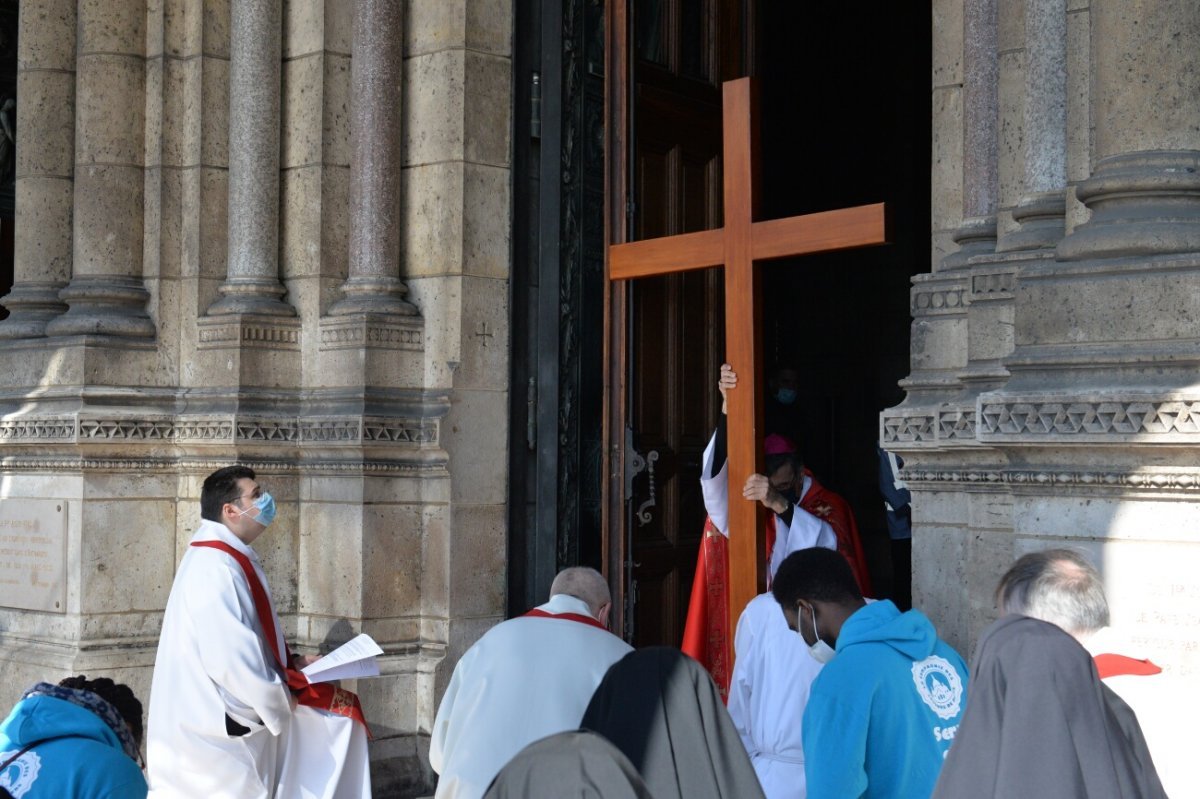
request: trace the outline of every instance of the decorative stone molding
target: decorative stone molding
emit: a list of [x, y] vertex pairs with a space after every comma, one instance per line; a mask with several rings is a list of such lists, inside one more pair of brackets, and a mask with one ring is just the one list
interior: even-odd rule
[[937, 417], [934, 411], [923, 411], [908, 413], [892, 413], [885, 411], [882, 415], [881, 423], [882, 427], [881, 437], [884, 444], [893, 443], [911, 443], [934, 442], [937, 437]]
[[364, 420], [362, 437], [364, 442], [388, 442], [428, 444], [437, 442], [437, 429], [434, 423], [388, 420], [370, 421]]
[[981, 402], [981, 436], [1027, 436], [1042, 437], [1087, 436], [1115, 437], [1126, 436], [1183, 437], [1189, 440], [1200, 440], [1200, 400], [1105, 399], [1092, 401], [1062, 402]]
[[72, 442], [76, 440], [76, 423], [74, 418], [32, 418], [0, 421], [0, 441], [17, 443]]
[[891, 444], [929, 445], [951, 442], [955, 443], [974, 442], [976, 438], [978, 413], [976, 407], [943, 405], [934, 408], [918, 409], [906, 412], [886, 411], [882, 414], [881, 441], [885, 446]]
[[958, 283], [948, 286], [914, 286], [911, 292], [911, 301], [910, 305], [911, 313], [914, 317], [944, 314], [963, 313], [970, 302], [970, 298], [965, 287]]
[[1056, 471], [1046, 470], [930, 469], [904, 468], [900, 475], [908, 485], [938, 484], [998, 486], [1061, 487], [1200, 493], [1200, 471], [1140, 472]]
[[[6, 471], [51, 472], [104, 471], [172, 473], [181, 471], [209, 472], [230, 464], [229, 459], [145, 458], [93, 458], [50, 456], [2, 456], [0, 460], [0, 467]], [[239, 457], [238, 462], [260, 472], [275, 474], [323, 474], [362, 473], [423, 476], [440, 476], [445, 474], [445, 464], [419, 461], [344, 460], [340, 461], [312, 460], [301, 462], [293, 460], [250, 460]]]
[[218, 419], [156, 417], [139, 419], [133, 418], [31, 418], [0, 421], [0, 441], [15, 445], [46, 443], [74, 444], [96, 442], [143, 442], [231, 444], [245, 442], [312, 443], [362, 443], [435, 444], [439, 440], [436, 422], [419, 419], [373, 418], [327, 418], [237, 419], [230, 417]]
[[941, 440], [966, 441], [975, 441], [977, 436], [977, 430], [978, 412], [973, 406], [966, 408], [949, 408], [938, 411], [937, 438]]
[[282, 317], [261, 317], [225, 315], [205, 317], [198, 320], [198, 349], [203, 350], [250, 348], [283, 351], [299, 351], [301, 326], [298, 320]]
[[172, 441], [175, 437], [175, 425], [170, 419], [142, 420], [110, 419], [79, 419], [78, 424], [77, 441], [82, 442], [87, 440], [158, 441]]
[[970, 280], [970, 291], [968, 301], [970, 303], [989, 300], [1012, 299], [1016, 281], [1015, 271], [1010, 269], [999, 271], [981, 271], [972, 274]]
[[423, 324], [420, 317], [403, 318], [406, 321], [387, 321], [367, 315], [322, 318], [320, 325], [320, 347], [321, 351], [364, 348], [375, 349], [419, 351], [423, 350]]

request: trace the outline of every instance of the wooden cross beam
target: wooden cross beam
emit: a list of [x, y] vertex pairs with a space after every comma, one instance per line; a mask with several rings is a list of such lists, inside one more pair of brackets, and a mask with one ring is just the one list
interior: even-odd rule
[[767, 431], [763, 430], [761, 300], [758, 261], [886, 243], [884, 204], [877, 204], [757, 222], [758, 160], [756, 150], [758, 126], [757, 92], [751, 78], [742, 78], [723, 85], [723, 166], [724, 228], [615, 245], [609, 247], [609, 280], [623, 280], [724, 265], [727, 359], [738, 376], [738, 387], [728, 394], [729, 523], [729, 630], [733, 631], [743, 608], [767, 586], [762, 505], [740, 500], [741, 488], [750, 475], [763, 472], [762, 440]]

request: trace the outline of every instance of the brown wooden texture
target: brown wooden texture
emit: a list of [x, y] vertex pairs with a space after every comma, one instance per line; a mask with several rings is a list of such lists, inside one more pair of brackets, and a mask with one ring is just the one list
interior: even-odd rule
[[[626, 424], [626, 284], [610, 283], [604, 299], [604, 391], [602, 473], [606, 476], [602, 481], [602, 560], [613, 601], [610, 623], [614, 631], [622, 635], [626, 625], [626, 585], [624, 564], [628, 556], [621, 521], [624, 514], [623, 475], [625, 454], [621, 445]], [[611, 1], [605, 8], [605, 74], [609, 77], [605, 82], [605, 188], [604, 229], [605, 241], [610, 244], [622, 243], [627, 239], [624, 210], [628, 198], [629, 120], [629, 93], [631, 88], [628, 3]], [[611, 249], [606, 249], [606, 268], [610, 269]]]
[[[756, 154], [757, 128], [756, 92], [750, 77], [724, 83], [723, 108], [724, 225], [723, 229], [614, 245], [609, 250], [610, 279], [619, 280], [691, 270], [723, 263], [725, 270], [726, 358], [738, 375], [740, 387], [729, 394], [729, 432], [730, 630], [747, 603], [765, 588], [765, 558], [761, 504], [739, 501], [741, 488], [752, 473], [761, 472], [763, 431], [761, 296], [757, 261], [886, 243], [885, 211], [882, 204], [830, 211], [765, 222], [756, 222], [757, 172]], [[740, 532], [754, 530], [753, 536]]]

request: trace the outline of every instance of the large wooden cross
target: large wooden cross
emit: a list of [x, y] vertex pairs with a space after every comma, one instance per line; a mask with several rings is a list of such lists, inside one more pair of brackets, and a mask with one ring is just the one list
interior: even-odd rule
[[763, 472], [762, 441], [763, 435], [761, 300], [758, 261], [886, 243], [884, 204], [877, 204], [757, 222], [758, 157], [756, 152], [758, 123], [757, 92], [749, 77], [723, 84], [723, 166], [724, 228], [615, 245], [609, 248], [609, 280], [623, 280], [724, 265], [727, 359], [738, 376], [738, 387], [728, 395], [729, 525], [729, 630], [733, 630], [743, 608], [765, 588], [764, 515], [758, 502], [740, 501], [741, 489], [750, 475]]

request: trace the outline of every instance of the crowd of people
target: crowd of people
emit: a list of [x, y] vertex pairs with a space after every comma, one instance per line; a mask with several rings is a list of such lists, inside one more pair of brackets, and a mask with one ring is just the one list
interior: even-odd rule
[[[683, 646], [634, 649], [609, 630], [612, 602], [606, 578], [588, 567], [571, 567], [556, 575], [546, 603], [490, 629], [458, 661], [436, 712], [428, 752], [440, 799], [561, 796], [677, 799], [850, 799], [863, 796], [902, 799], [1150, 799], [1194, 793], [1196, 777], [1183, 726], [1200, 712], [1194, 686], [1180, 687], [1110, 627], [1107, 600], [1099, 574], [1083, 554], [1065, 548], [1025, 554], [1001, 577], [995, 598], [1003, 616], [982, 633], [970, 669], [921, 611], [873, 598], [856, 524], [846, 502], [816, 481], [787, 436], [768, 437], [766, 471], [747, 480], [741, 496], [769, 508], [767, 567], [770, 590], [748, 603], [729, 637], [726, 546], [729, 493], [723, 424], [705, 450], [702, 483], [708, 513]], [[356, 696], [328, 683], [311, 683], [301, 670], [315, 659], [290, 652], [253, 544], [275, 518], [275, 503], [246, 466], [230, 466], [210, 474], [201, 489], [201, 522], [182, 560], [165, 611], [151, 690], [142, 770], [143, 708], [130, 689], [111, 680], [80, 677], [30, 687], [0, 727], [0, 799], [128, 799], [190, 797], [209, 799], [368, 799], [371, 795], [366, 725]], [[894, 461], [881, 452], [881, 487], [890, 482], [889, 511], [909, 502]], [[718, 386], [723, 394], [736, 386], [736, 375], [725, 366]]]

